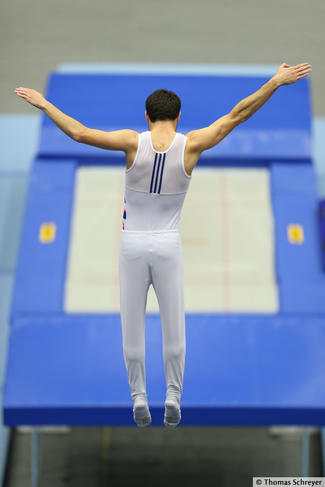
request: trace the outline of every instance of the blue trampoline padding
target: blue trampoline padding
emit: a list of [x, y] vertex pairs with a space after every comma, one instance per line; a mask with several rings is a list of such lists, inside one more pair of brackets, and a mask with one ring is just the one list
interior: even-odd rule
[[[52, 73], [49, 79], [46, 95], [47, 99], [63, 111], [88, 127], [108, 131], [126, 128], [134, 129], [139, 132], [149, 129], [144, 116], [145, 100], [149, 94], [159, 88], [165, 88], [175, 91], [182, 99], [181, 118], [177, 129], [183, 133], [206, 126], [227, 113], [241, 100], [260, 88], [270, 78], [266, 77], [229, 76], [213, 75], [202, 76], [190, 75], [173, 75], [79, 74]], [[256, 159], [285, 158], [301, 160], [310, 159], [311, 155], [310, 133], [311, 127], [309, 89], [309, 79], [304, 79], [293, 85], [280, 87], [268, 102], [244, 124], [239, 126], [225, 139], [215, 147], [202, 153], [201, 159], [222, 158]], [[59, 130], [60, 129], [43, 113], [39, 154], [43, 156], [72, 157], [87, 157], [92, 156], [105, 158], [109, 156], [107, 151], [75, 142]], [[115, 157], [123, 164], [124, 153], [118, 152]]]
[[[20, 244], [11, 309], [11, 319], [20, 314], [40, 312], [62, 312], [64, 281], [69, 240], [70, 218], [74, 195], [74, 184], [76, 164], [75, 160], [60, 161], [58, 165], [56, 160], [43, 160], [35, 159], [30, 177], [26, 201], [26, 206]], [[53, 243], [41, 243], [39, 239], [39, 232], [41, 224], [47, 222], [54, 222], [56, 226], [56, 237]]]
[[318, 201], [318, 213], [319, 235], [319, 244], [321, 249], [322, 267], [324, 272], [325, 270], [325, 200], [323, 199]]
[[301, 280], [297, 279], [286, 279], [281, 282], [279, 288], [279, 292], [282, 312], [311, 313], [325, 313], [325, 276], [322, 276], [318, 279], [311, 279], [305, 278]]
[[[318, 218], [317, 212], [318, 208], [316, 180], [313, 165], [308, 163], [295, 163], [272, 162], [270, 166], [271, 186], [271, 194], [274, 217], [275, 233], [276, 272], [279, 282], [289, 282], [293, 281], [304, 286], [304, 279], [314, 280], [320, 284], [322, 289], [325, 278], [321, 268], [321, 250], [319, 241]], [[300, 244], [289, 243], [287, 228], [289, 224], [298, 224], [303, 227], [304, 237], [304, 242]], [[299, 310], [303, 305], [300, 292]], [[321, 301], [319, 305], [323, 309]], [[307, 304], [308, 310], [311, 305]], [[321, 311], [317, 307], [316, 311]]]
[[270, 165], [272, 190], [273, 194], [278, 195], [284, 194], [287, 195], [298, 195], [302, 197], [311, 196], [314, 200], [317, 196], [317, 182], [315, 168], [313, 164], [307, 163], [302, 163], [298, 161], [293, 161], [287, 162], [274, 160]]
[[[237, 315], [189, 314], [186, 318], [186, 340], [187, 346], [182, 403], [182, 425], [259, 425], [288, 424], [325, 425], [325, 396], [324, 379], [325, 357], [323, 346], [325, 338], [325, 317], [320, 315], [293, 315], [285, 317], [278, 315]], [[5, 425], [11, 426], [22, 424], [117, 425], [133, 424], [131, 409], [132, 405], [123, 358], [120, 318], [118, 314], [104, 316], [72, 317], [29, 317], [16, 320], [11, 329], [10, 350], [3, 401]], [[147, 317], [146, 342], [147, 391], [154, 425], [162, 425], [165, 384], [162, 357], [161, 329], [159, 315], [149, 313]]]
[[[324, 277], [321, 268], [321, 259], [318, 236], [317, 235], [317, 203], [315, 198], [299, 196], [300, 195], [286, 195], [274, 195], [273, 206], [275, 217], [275, 237], [277, 257], [278, 273], [278, 277], [282, 279], [300, 279], [306, 277], [313, 278]], [[304, 237], [303, 243], [299, 244], [289, 242], [287, 231], [287, 224], [299, 224], [303, 227]]]

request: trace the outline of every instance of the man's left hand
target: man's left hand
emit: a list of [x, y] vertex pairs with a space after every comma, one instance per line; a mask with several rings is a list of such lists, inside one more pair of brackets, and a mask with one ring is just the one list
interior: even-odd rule
[[46, 100], [41, 93], [33, 89], [22, 87], [20, 87], [15, 89], [15, 93], [22, 98], [23, 98], [28, 102], [34, 106], [40, 109], [44, 109], [46, 102]]

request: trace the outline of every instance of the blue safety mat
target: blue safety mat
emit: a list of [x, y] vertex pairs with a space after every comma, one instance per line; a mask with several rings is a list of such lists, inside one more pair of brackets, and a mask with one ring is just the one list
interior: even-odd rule
[[[323, 383], [325, 355], [319, 344], [325, 342], [325, 317], [316, 315], [304, 317], [298, 315], [280, 316], [189, 314], [186, 318], [186, 336], [187, 346], [182, 403], [183, 413], [182, 425], [218, 425], [325, 424], [325, 390]], [[36, 317], [17, 320], [11, 331], [9, 364], [5, 393], [5, 423], [9, 425], [24, 424], [118, 425], [133, 424], [130, 399], [122, 349], [122, 335], [119, 315], [113, 314], [104, 316]], [[153, 412], [153, 424], [162, 425], [165, 384], [162, 356], [161, 327], [158, 315], [148, 314], [146, 324], [146, 358], [148, 399]]]

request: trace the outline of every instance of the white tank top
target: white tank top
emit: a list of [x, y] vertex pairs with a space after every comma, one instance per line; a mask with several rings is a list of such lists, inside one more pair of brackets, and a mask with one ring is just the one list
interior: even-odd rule
[[164, 152], [155, 151], [152, 145], [151, 133], [149, 130], [138, 134], [138, 146], [135, 158], [130, 168], [125, 170], [125, 182], [124, 209], [122, 223], [122, 230], [133, 231], [167, 230], [178, 229], [178, 226], [185, 197], [192, 177], [186, 173], [184, 165], [184, 152], [187, 139], [185, 135], [177, 132], [171, 146]]

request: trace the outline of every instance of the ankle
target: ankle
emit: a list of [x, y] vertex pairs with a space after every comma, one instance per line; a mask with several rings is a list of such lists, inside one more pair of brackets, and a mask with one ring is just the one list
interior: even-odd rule
[[171, 393], [167, 393], [165, 402], [167, 402], [171, 401], [177, 404], [178, 407], [180, 407], [181, 395], [179, 394]]
[[135, 406], [136, 404], [146, 402], [144, 403], [148, 403], [147, 397], [146, 393], [138, 393], [134, 395], [132, 395], [132, 397], [133, 405]]

